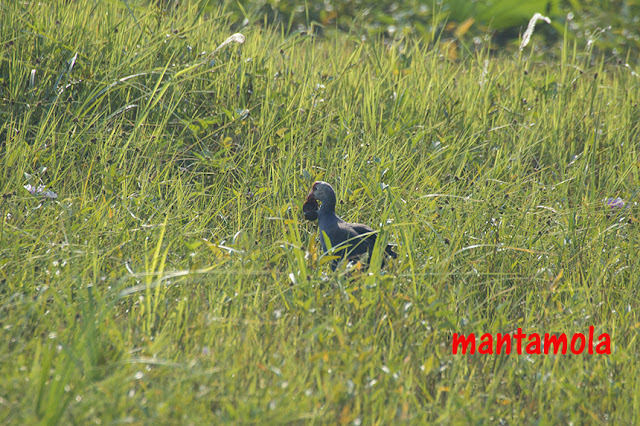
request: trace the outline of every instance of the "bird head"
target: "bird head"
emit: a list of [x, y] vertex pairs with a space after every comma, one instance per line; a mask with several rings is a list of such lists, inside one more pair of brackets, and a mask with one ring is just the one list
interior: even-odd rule
[[331, 200], [335, 200], [335, 192], [333, 188], [329, 183], [322, 181], [316, 181], [313, 185], [311, 190], [308, 195], [307, 202], [319, 201], [321, 203], [327, 202]]
[[[319, 202], [330, 206], [335, 206], [335, 192], [329, 183], [321, 181], [316, 181], [313, 185], [303, 206], [303, 212], [306, 219], [312, 221], [318, 219], [319, 209], [320, 211]], [[333, 207], [328, 208], [333, 209]]]

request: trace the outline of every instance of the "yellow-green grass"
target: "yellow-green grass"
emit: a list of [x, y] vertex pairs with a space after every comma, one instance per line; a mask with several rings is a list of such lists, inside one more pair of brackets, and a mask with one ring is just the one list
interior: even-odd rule
[[[154, 5], [83, 1], [1, 5], [0, 193], [0, 422], [83, 424], [99, 422], [214, 424], [222, 422], [409, 423], [622, 423], [635, 422], [640, 403], [637, 338], [640, 267], [638, 219], [640, 80], [631, 69], [566, 41], [552, 62], [534, 52], [535, 41], [520, 54], [490, 53], [488, 44], [454, 62], [441, 47], [406, 38], [393, 42], [347, 34], [328, 34], [322, 38], [254, 23], [242, 28], [230, 26], [223, 10], [203, 12], [191, 5], [163, 15]], [[319, 251], [315, 224], [304, 221], [301, 206], [313, 180], [328, 180], [338, 191], [338, 213], [345, 219], [383, 227], [379, 239], [397, 245], [398, 259], [382, 269], [332, 271]], [[452, 333], [581, 333], [590, 327], [611, 337], [611, 355], [452, 355]], [[44, 185], [59, 196], [54, 199], [28, 193], [24, 185]], [[244, 44], [231, 43], [213, 54], [214, 49], [237, 30], [247, 38]], [[613, 209], [602, 200], [620, 196], [629, 208]]]

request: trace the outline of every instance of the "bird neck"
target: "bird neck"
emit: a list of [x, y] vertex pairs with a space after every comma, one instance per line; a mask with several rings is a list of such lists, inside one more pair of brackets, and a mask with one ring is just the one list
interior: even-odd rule
[[321, 208], [320, 206], [319, 214], [331, 214], [335, 215], [336, 200], [336, 196], [335, 193], [329, 193], [327, 199], [322, 201]]

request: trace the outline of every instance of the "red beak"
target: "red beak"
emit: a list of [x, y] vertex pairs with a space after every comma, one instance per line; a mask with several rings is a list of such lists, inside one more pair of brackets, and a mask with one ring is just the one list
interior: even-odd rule
[[306, 200], [305, 203], [310, 202], [312, 202], [317, 201], [314, 195], [313, 196], [313, 192], [310, 192], [308, 195]]
[[313, 193], [314, 192], [310, 192], [307, 197], [306, 201], [303, 205], [303, 212], [306, 220], [313, 221], [318, 220], [318, 213], [319, 209], [318, 202]]

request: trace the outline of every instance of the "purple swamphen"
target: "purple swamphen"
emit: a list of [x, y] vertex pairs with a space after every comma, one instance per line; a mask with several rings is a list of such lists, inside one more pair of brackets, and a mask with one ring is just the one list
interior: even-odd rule
[[[337, 253], [343, 258], [353, 259], [365, 253], [371, 257], [377, 236], [375, 231], [367, 225], [355, 223], [347, 223], [335, 214], [336, 200], [335, 190], [329, 183], [322, 181], [317, 181], [313, 185], [303, 206], [303, 212], [306, 219], [312, 221], [318, 219], [319, 225], [320, 239], [323, 251], [328, 252], [324, 236], [328, 237], [332, 248], [345, 247]], [[392, 251], [391, 245], [387, 245], [384, 252], [393, 258], [397, 257], [396, 253]], [[336, 269], [339, 260], [333, 260], [332, 269]], [[322, 203], [319, 207], [318, 202]]]

